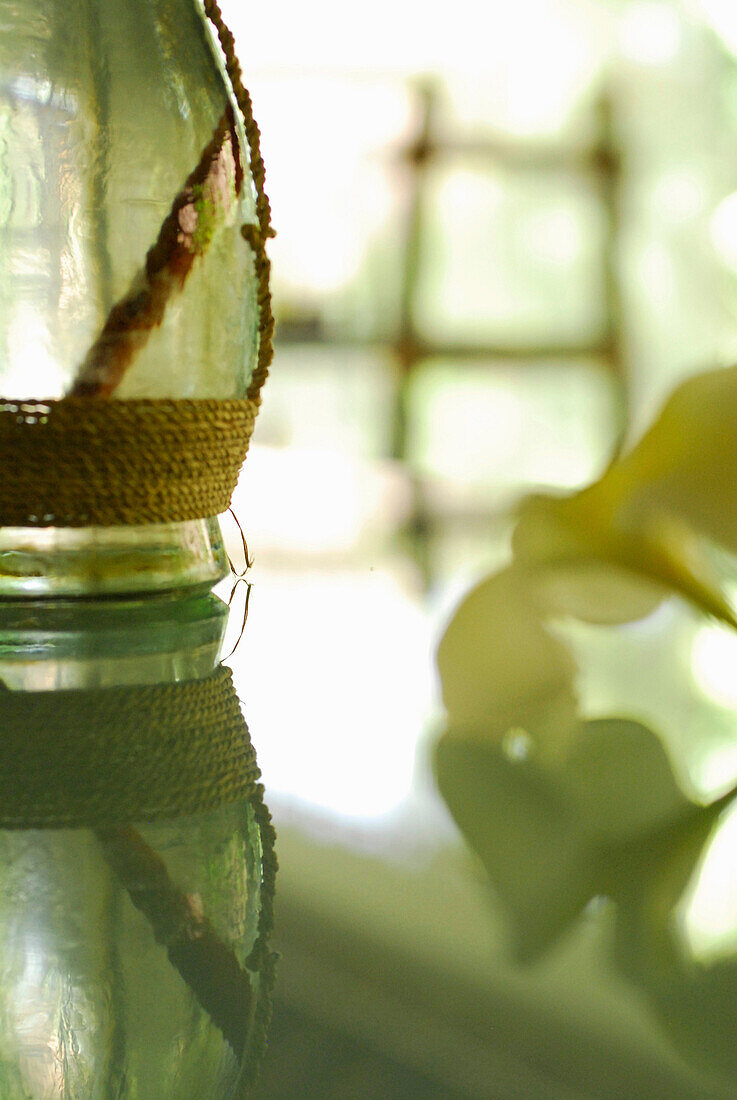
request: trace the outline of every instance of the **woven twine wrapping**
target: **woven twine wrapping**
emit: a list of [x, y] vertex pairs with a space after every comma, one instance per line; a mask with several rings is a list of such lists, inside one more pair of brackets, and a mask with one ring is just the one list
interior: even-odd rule
[[183, 521], [214, 516], [227, 510], [248, 445], [272, 357], [274, 324], [269, 286], [270, 264], [264, 245], [273, 234], [269, 201], [264, 191], [265, 175], [260, 149], [260, 135], [235, 51], [234, 41], [214, 0], [204, 0], [204, 12], [216, 31], [231, 92], [240, 109], [248, 145], [249, 164], [256, 193], [256, 224], [243, 225], [241, 233], [251, 251], [258, 286], [259, 344], [256, 367], [244, 400], [116, 400], [88, 394], [53, 400], [19, 402], [0, 398], [0, 526], [57, 527], [111, 526]]
[[142, 400], [112, 401], [70, 397], [57, 402], [0, 402], [0, 525], [79, 527], [183, 521], [217, 515], [227, 510], [254, 423], [257, 408], [253, 401]]
[[[92, 827], [110, 866], [152, 925], [152, 934], [166, 949], [170, 960], [241, 1060], [238, 1098], [249, 1096], [265, 1050], [277, 958], [270, 946], [277, 865], [274, 831], [256, 761], [229, 669], [221, 667], [205, 679], [181, 683], [90, 690], [31, 692], [0, 691], [0, 828]], [[206, 913], [192, 916], [190, 902], [169, 877], [165, 862], [129, 823], [191, 815], [244, 799], [250, 804], [261, 838], [260, 913], [256, 940], [243, 968], [231, 946], [219, 938]]]
[[205, 679], [171, 684], [41, 692], [0, 691], [0, 828], [96, 827], [204, 812], [244, 798], [260, 797], [259, 771], [229, 670], [223, 667]]

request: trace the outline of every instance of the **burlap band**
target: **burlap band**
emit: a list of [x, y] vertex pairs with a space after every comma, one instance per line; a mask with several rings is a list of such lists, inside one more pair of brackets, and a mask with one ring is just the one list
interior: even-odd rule
[[0, 828], [99, 827], [204, 812], [241, 799], [262, 800], [258, 768], [229, 670], [223, 666], [205, 679], [157, 685], [40, 692], [0, 691]]
[[55, 401], [0, 402], [0, 526], [63, 527], [106, 526], [182, 521], [218, 515], [228, 508], [253, 428], [258, 405], [252, 400], [111, 400], [91, 398], [67, 398]]

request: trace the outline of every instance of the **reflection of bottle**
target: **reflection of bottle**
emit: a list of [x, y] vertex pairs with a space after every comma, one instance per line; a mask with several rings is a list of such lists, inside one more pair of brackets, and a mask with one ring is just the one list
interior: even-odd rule
[[217, 662], [227, 610], [214, 596], [121, 603], [20, 603], [0, 607], [0, 725], [4, 734], [0, 763], [0, 1091], [3, 1100], [105, 1096], [131, 1100], [190, 1100], [194, 1097], [231, 1098], [254, 1067], [261, 1041], [269, 962], [262, 911], [270, 906], [270, 832], [245, 728], [229, 677]]
[[[0, 402], [93, 396], [118, 399], [229, 399], [246, 397], [258, 350], [257, 280], [240, 226], [255, 222], [255, 198], [243, 118], [236, 103], [214, 31], [199, 0], [42, 0], [29, 5], [0, 0], [0, 323]], [[0, 530], [0, 592], [28, 595], [171, 588], [174, 583], [213, 583], [227, 572], [217, 521], [207, 518], [129, 528], [44, 526], [43, 516], [26, 527]]]

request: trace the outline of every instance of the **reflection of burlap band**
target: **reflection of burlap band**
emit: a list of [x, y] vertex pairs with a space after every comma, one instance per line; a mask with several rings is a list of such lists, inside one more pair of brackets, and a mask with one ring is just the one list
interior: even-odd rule
[[106, 526], [182, 521], [215, 516], [227, 510], [252, 433], [257, 406], [253, 400], [111, 400], [83, 397], [48, 401], [0, 402], [0, 526], [63, 527]]
[[31, 828], [76, 826], [101, 827], [207, 811], [244, 798], [260, 804], [262, 793], [256, 761], [229, 669], [222, 667], [203, 680], [154, 685], [40, 692], [0, 691], [0, 828]]

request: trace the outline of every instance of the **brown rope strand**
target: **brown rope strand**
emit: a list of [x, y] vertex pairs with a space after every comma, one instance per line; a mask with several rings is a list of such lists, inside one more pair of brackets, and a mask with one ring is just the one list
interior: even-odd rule
[[70, 396], [88, 396], [110, 397], [115, 391], [135, 358], [144, 347], [154, 329], [161, 325], [170, 299], [182, 290], [196, 259], [207, 247], [197, 243], [194, 235], [182, 232], [181, 219], [184, 209], [192, 206], [195, 188], [205, 185], [230, 153], [235, 167], [239, 162], [233, 113], [230, 106], [219, 122], [198, 163], [177, 195], [153, 245], [148, 251], [142, 270], [137, 274], [127, 292], [112, 308], [99, 335], [89, 350], [74, 381]]
[[246, 395], [258, 407], [261, 402], [261, 390], [266, 380], [273, 357], [274, 320], [270, 292], [270, 264], [265, 247], [267, 239], [275, 235], [271, 222], [271, 208], [265, 189], [265, 169], [260, 150], [260, 131], [254, 118], [251, 97], [243, 84], [241, 67], [236, 54], [234, 37], [224, 21], [221, 10], [215, 0], [204, 0], [204, 11], [217, 33], [234, 96], [243, 116], [245, 130], [250, 152], [250, 166], [256, 192], [256, 210], [259, 226], [244, 226], [242, 232], [253, 250], [255, 271], [258, 282], [259, 327], [260, 337], [257, 365]]

